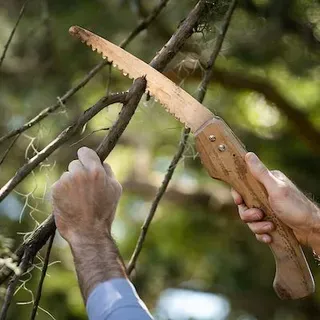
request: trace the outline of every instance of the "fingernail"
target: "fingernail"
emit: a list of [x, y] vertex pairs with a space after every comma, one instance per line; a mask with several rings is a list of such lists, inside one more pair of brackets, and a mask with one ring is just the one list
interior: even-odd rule
[[262, 238], [263, 242], [268, 243], [269, 241], [269, 237], [266, 235], [265, 234]]
[[258, 163], [259, 161], [258, 157], [253, 153], [249, 153], [248, 157], [247, 158], [249, 163], [254, 165]]

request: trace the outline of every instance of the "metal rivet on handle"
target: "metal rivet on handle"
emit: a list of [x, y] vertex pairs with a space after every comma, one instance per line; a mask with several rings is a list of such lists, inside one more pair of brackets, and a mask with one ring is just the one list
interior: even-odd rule
[[210, 141], [212, 142], [216, 141], [216, 137], [214, 135], [210, 135], [209, 138]]
[[222, 144], [221, 143], [218, 147], [218, 149], [220, 152], [224, 152], [226, 149], [226, 145]]

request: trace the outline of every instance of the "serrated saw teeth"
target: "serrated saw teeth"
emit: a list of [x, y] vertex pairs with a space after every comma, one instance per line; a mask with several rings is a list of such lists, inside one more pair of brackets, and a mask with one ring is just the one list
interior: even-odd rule
[[103, 58], [108, 60], [113, 66], [118, 68], [123, 74], [131, 79], [136, 79], [142, 77], [146, 77], [147, 83], [147, 91], [164, 106], [164, 108], [178, 120], [188, 127], [194, 132], [202, 126], [206, 122], [213, 118], [213, 114], [190, 95], [179, 87], [174, 83], [152, 67], [136, 57], [125, 51], [121, 48], [89, 31], [77, 26], [74, 26], [69, 29], [70, 34], [76, 37], [96, 51], [101, 54]]

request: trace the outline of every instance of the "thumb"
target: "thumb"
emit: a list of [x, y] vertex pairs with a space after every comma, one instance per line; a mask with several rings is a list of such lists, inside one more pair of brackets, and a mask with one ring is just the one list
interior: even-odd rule
[[245, 155], [245, 160], [249, 169], [252, 174], [257, 180], [263, 184], [269, 194], [278, 185], [277, 180], [273, 175], [268, 169], [255, 154], [251, 152], [250, 152]]

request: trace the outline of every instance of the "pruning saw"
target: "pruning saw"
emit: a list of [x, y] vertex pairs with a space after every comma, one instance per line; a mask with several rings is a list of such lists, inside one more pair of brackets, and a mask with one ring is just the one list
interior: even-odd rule
[[69, 30], [70, 34], [78, 38], [100, 54], [131, 79], [135, 79], [145, 76], [147, 81], [147, 91], [159, 101], [165, 109], [184, 125], [190, 128], [195, 137], [197, 151], [198, 151], [203, 165], [211, 177], [224, 181], [230, 185], [241, 194], [247, 206], [259, 208], [265, 213], [266, 219], [270, 220], [276, 225], [276, 230], [271, 233], [273, 241], [270, 245], [276, 264], [276, 271], [273, 286], [278, 296], [282, 299], [296, 299], [304, 297], [314, 292], [315, 287], [313, 278], [303, 252], [292, 230], [281, 222], [276, 216], [269, 205], [267, 193], [263, 185], [258, 182], [247, 169], [244, 158], [247, 151], [241, 142], [223, 120], [215, 115], [190, 95], [162, 74], [141, 60], [112, 43], [87, 30], [77, 26], [73, 26]]

